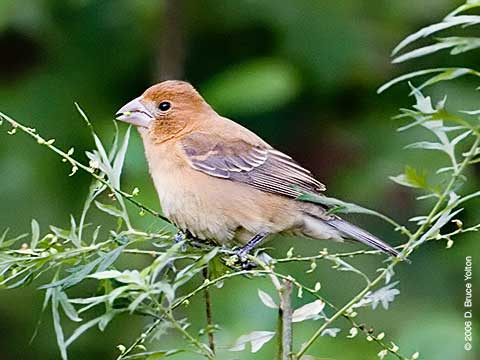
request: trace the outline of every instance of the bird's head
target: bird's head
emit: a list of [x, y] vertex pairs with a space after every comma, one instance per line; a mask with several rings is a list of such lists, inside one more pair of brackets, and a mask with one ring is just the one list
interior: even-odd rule
[[183, 130], [190, 127], [203, 116], [209, 114], [213, 111], [191, 84], [183, 81], [169, 80], [157, 84], [150, 87], [140, 96], [134, 99], [122, 107], [116, 114], [116, 119], [122, 121], [135, 125], [141, 133], [148, 134], [158, 141], [168, 139]]

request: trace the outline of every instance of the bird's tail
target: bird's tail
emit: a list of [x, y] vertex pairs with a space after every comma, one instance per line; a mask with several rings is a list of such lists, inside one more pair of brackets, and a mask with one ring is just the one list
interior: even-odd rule
[[382, 251], [395, 257], [399, 256], [399, 252], [391, 246], [386, 243], [370, 233], [338, 217], [333, 219], [326, 221], [328, 224], [336, 229], [343, 235], [347, 238], [353, 239], [358, 241], [371, 247]]
[[398, 251], [372, 234], [338, 217], [335, 217], [328, 220], [309, 215], [304, 218], [305, 222], [305, 227], [304, 231], [307, 236], [311, 236], [315, 238], [324, 239], [342, 240], [343, 238], [355, 240], [395, 257], [399, 256], [399, 251]]

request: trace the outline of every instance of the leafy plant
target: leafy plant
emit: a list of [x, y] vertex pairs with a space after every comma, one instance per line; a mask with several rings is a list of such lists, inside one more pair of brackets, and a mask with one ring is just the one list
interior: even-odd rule
[[[398, 281], [394, 281], [394, 268], [421, 246], [430, 241], [445, 241], [448, 249], [459, 234], [480, 230], [480, 224], [464, 224], [460, 217], [465, 203], [480, 196], [480, 191], [464, 192], [470, 168], [480, 161], [480, 141], [479, 110], [448, 111], [446, 97], [435, 102], [423, 92], [427, 87], [465, 75], [479, 76], [480, 72], [467, 68], [444, 67], [417, 71], [398, 77], [379, 88], [380, 93], [395, 84], [427, 75], [436, 74], [417, 86], [409, 84], [415, 103], [410, 109], [402, 109], [396, 119], [403, 122], [399, 132], [422, 129], [424, 136], [406, 149], [436, 151], [444, 155], [444, 163], [438, 166], [434, 176], [413, 166], [406, 166], [403, 173], [390, 178], [400, 185], [415, 189], [419, 201], [429, 202], [429, 209], [425, 214], [413, 216], [409, 226], [403, 225], [381, 213], [350, 203], [327, 197], [305, 194], [299, 199], [330, 205], [333, 212], [362, 213], [380, 217], [405, 237], [400, 257], [388, 259], [373, 275], [351, 264], [351, 257], [376, 255], [379, 251], [369, 250], [331, 254], [326, 249], [316, 254], [296, 255], [292, 247], [284, 257], [272, 258], [260, 251], [248, 258], [258, 266], [251, 271], [237, 268], [231, 250], [179, 237], [164, 229], [147, 232], [140, 230], [131, 214], [135, 211], [148, 214], [165, 224], [169, 220], [136, 200], [138, 189], [128, 192], [121, 189], [121, 176], [130, 136], [130, 128], [122, 136], [115, 124], [114, 142], [108, 148], [95, 132], [90, 121], [78, 105], [78, 109], [91, 131], [96, 148], [86, 153], [89, 163], [85, 164], [73, 157], [74, 149], [64, 151], [32, 129], [0, 112], [0, 118], [10, 126], [9, 135], [21, 131], [61, 157], [71, 168], [70, 177], [80, 169], [91, 175], [92, 181], [81, 215], [70, 218], [70, 227], [66, 229], [51, 226], [43, 231], [34, 219], [31, 224], [31, 235], [10, 236], [7, 228], [0, 237], [0, 286], [4, 288], [19, 288], [34, 283], [45, 295], [43, 310], [50, 308], [58, 345], [62, 359], [68, 359], [68, 347], [87, 331], [95, 327], [104, 332], [111, 321], [120, 314], [148, 317], [152, 323], [128, 346], [118, 345], [118, 359], [160, 359], [186, 352], [209, 359], [215, 358], [215, 333], [218, 329], [211, 317], [211, 304], [208, 293], [210, 288], [236, 277], [255, 283], [258, 278], [270, 279], [277, 298], [259, 289], [259, 299], [268, 309], [278, 312], [278, 328], [257, 330], [241, 336], [228, 348], [232, 351], [260, 351], [263, 345], [276, 338], [279, 359], [314, 359], [305, 354], [321, 336], [340, 336], [342, 330], [332, 326], [342, 317], [349, 325], [348, 338], [361, 336], [379, 346], [378, 358], [382, 359], [389, 355], [399, 359], [417, 359], [420, 355], [416, 352], [410, 356], [402, 355], [399, 347], [382, 332], [374, 334], [359, 320], [361, 309], [366, 307], [387, 309], [400, 293]], [[309, 284], [303, 279], [289, 274], [283, 265], [287, 263], [306, 264], [306, 273], [315, 272], [319, 261], [329, 262], [334, 270], [350, 272], [364, 283], [364, 287], [341, 305], [336, 305], [322, 289], [320, 282]], [[448, 15], [440, 23], [429, 26], [409, 36], [395, 48], [394, 55], [421, 38], [425, 38], [444, 30], [480, 24], [480, 16], [463, 14], [480, 6], [480, 1], [469, 1]], [[414, 49], [396, 57], [393, 62], [406, 61], [449, 48], [452, 55], [474, 50], [480, 43], [476, 37], [451, 36], [434, 40], [434, 44]], [[187, 305], [191, 298], [206, 292], [207, 324], [201, 334], [191, 333], [189, 319], [181, 318], [177, 310]], [[152, 350], [147, 348], [146, 340], [176, 330], [186, 341], [186, 345], [177, 349]], [[292, 325], [304, 321], [313, 321], [319, 326], [298, 350], [292, 348]], [[118, 259], [131, 256], [151, 256], [151, 262], [145, 268], [120, 268]], [[111, 216], [117, 225], [112, 229], [101, 229], [89, 213], [95, 208]], [[299, 298], [309, 296], [309, 301], [295, 310], [292, 305], [293, 289]], [[67, 321], [77, 325], [71, 334], [65, 331]], [[80, 295], [73, 295], [73, 288], [80, 289]], [[194, 279], [204, 276], [200, 286]]]

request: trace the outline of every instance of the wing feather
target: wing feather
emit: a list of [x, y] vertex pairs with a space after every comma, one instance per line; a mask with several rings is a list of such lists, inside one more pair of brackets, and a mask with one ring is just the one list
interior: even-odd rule
[[318, 193], [325, 190], [325, 186], [313, 177], [310, 171], [302, 167], [289, 156], [264, 144], [256, 145], [244, 140], [227, 141], [220, 136], [197, 132], [184, 137], [180, 143], [189, 164], [194, 169], [215, 177], [227, 179], [244, 183], [263, 191], [290, 197], [297, 197], [303, 192], [311, 192]]

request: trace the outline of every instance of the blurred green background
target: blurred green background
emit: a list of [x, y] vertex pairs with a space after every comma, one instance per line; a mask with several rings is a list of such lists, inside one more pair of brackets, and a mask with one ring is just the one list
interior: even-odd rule
[[[382, 211], [404, 223], [427, 208], [429, 204], [415, 202], [415, 194], [389, 181], [387, 176], [401, 173], [406, 163], [428, 170], [441, 166], [443, 159], [430, 153], [401, 149], [424, 134], [420, 131], [396, 134], [397, 123], [391, 119], [399, 107], [411, 106], [406, 85], [399, 86], [379, 97], [375, 91], [381, 84], [398, 74], [431, 66], [478, 65], [478, 53], [454, 58], [443, 54], [395, 67], [390, 64], [389, 54], [394, 45], [414, 30], [436, 21], [462, 2], [447, 0], [399, 1], [229, 0], [177, 1], [135, 0], [0, 0], [0, 110], [35, 128], [47, 138], [55, 138], [57, 145], [66, 149], [74, 145], [77, 157], [85, 161], [84, 151], [94, 146], [88, 131], [74, 107], [74, 100], [80, 103], [104, 139], [112, 138], [114, 111], [163, 77], [190, 80], [219, 112], [248, 127], [311, 170], [327, 187], [330, 195]], [[400, 294], [389, 310], [361, 310], [361, 319], [397, 343], [406, 356], [418, 350], [422, 359], [474, 360], [480, 355], [463, 351], [463, 271], [465, 255], [479, 254], [480, 244], [477, 234], [459, 239], [449, 251], [443, 243], [428, 243], [412, 256], [413, 263], [397, 266]], [[45, 232], [50, 224], [67, 226], [70, 213], [78, 216], [90, 179], [84, 172], [68, 178], [69, 168], [54, 155], [22, 134], [7, 135], [5, 125], [0, 134], [0, 228], [19, 234], [29, 230], [31, 218], [36, 218]], [[49, 312], [40, 316], [42, 293], [32, 285], [27, 289], [0, 291], [0, 359], [59, 359]], [[217, 340], [224, 350], [240, 335], [255, 330], [272, 330], [275, 326], [275, 312], [262, 306], [255, 291], [267, 283], [238, 279], [212, 291], [215, 320], [222, 328]], [[129, 344], [147, 323], [145, 319], [126, 317], [115, 320], [103, 334], [93, 330], [70, 347], [70, 359], [112, 359], [117, 353], [116, 344]], [[347, 339], [349, 325], [341, 320], [336, 325], [344, 330], [336, 338], [322, 337], [309, 353], [328, 359], [349, 360], [375, 359], [379, 348], [361, 338]], [[147, 169], [139, 137], [134, 133], [125, 164], [123, 187], [127, 192], [137, 186], [141, 189], [139, 200], [159, 210], [159, 206]], [[316, 273], [304, 275], [309, 282], [322, 281], [324, 294], [340, 305], [359, 287], [356, 276], [331, 270], [329, 263], [320, 263]], [[470, 110], [479, 104], [471, 78], [434, 88], [431, 93], [438, 100], [447, 92], [449, 107]], [[279, 239], [272, 254], [282, 255], [293, 244], [297, 253], [310, 254], [324, 247], [348, 250], [356, 249], [353, 245]], [[356, 221], [395, 245], [403, 240], [388, 227], [372, 218], [356, 217]], [[256, 354], [222, 352], [221, 359], [273, 359], [273, 341]], [[204, 324], [201, 296], [183, 312], [199, 328]], [[297, 347], [319, 325], [312, 321], [294, 327]], [[353, 261], [372, 273], [380, 264], [382, 257], [368, 257]], [[462, 215], [464, 223], [478, 222], [478, 202], [472, 202]], [[181, 339], [175, 334], [149, 346], [164, 348], [177, 346]], [[163, 226], [146, 216], [137, 220], [141, 227], [152, 228]], [[469, 190], [478, 188], [480, 171], [470, 174]], [[152, 260], [141, 258], [125, 267], [140, 267]], [[29, 344], [34, 328], [41, 318], [37, 338]], [[480, 273], [476, 272], [474, 292], [478, 295]], [[99, 211], [94, 222], [109, 224]], [[289, 270], [297, 274], [307, 269], [296, 267]], [[297, 305], [313, 299], [296, 299]], [[478, 332], [474, 331], [478, 348]]]

